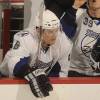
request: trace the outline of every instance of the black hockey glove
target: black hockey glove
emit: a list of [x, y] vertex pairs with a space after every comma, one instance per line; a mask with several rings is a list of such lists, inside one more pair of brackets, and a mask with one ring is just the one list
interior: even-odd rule
[[94, 65], [92, 67], [95, 71], [100, 73], [100, 39], [99, 37], [97, 41], [94, 45], [90, 56], [90, 58], [93, 63], [92, 65]]
[[45, 73], [44, 73], [42, 69], [37, 69], [33, 71], [26, 75], [25, 78], [29, 83], [32, 93], [37, 97], [41, 97], [40, 98], [44, 97], [49, 96], [49, 92], [53, 90], [53, 89], [52, 85], [51, 85], [49, 80]]

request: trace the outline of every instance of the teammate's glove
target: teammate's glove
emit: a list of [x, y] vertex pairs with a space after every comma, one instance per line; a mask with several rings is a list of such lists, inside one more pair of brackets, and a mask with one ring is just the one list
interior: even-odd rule
[[100, 39], [99, 37], [97, 41], [94, 45], [90, 56], [90, 58], [94, 65], [92, 67], [96, 72], [100, 72]]
[[45, 73], [44, 73], [42, 69], [37, 69], [31, 72], [25, 76], [25, 79], [28, 80], [32, 93], [37, 97], [41, 97], [40, 98], [44, 97], [49, 96], [49, 91], [52, 91], [53, 89], [52, 85], [51, 85], [49, 80]]

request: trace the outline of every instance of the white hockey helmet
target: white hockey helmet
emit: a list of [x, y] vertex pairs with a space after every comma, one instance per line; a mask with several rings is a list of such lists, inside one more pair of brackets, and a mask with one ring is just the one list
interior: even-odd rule
[[43, 29], [53, 29], [61, 27], [60, 26], [60, 21], [56, 15], [52, 12], [49, 10], [45, 10], [43, 13], [42, 26]]

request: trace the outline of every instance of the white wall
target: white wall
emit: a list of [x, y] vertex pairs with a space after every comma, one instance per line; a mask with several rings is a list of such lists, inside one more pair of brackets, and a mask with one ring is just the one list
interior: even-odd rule
[[29, 25], [30, 19], [32, 14], [31, 13], [32, 1], [30, 0], [24, 0], [24, 28], [28, 27]]
[[44, 1], [42, 0], [24, 0], [24, 28], [28, 27], [32, 27], [34, 25], [35, 21], [35, 16], [36, 16], [38, 11], [39, 11], [41, 3]]
[[0, 87], [0, 98], [2, 98], [2, 100], [100, 100], [100, 84], [53, 84], [53, 88], [54, 88], [53, 92], [50, 93], [50, 96], [47, 97], [42, 99], [38, 99], [34, 97], [30, 90], [30, 89], [29, 85], [25, 84], [7, 84], [9, 85], [5, 84], [6, 85], [1, 84]]

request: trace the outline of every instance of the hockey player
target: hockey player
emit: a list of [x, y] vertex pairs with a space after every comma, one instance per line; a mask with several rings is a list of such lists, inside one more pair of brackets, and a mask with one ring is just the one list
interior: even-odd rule
[[99, 59], [100, 55], [100, 1], [98, 0], [87, 0], [87, 5], [88, 9], [86, 11], [85, 9], [83, 13], [79, 18], [78, 20], [77, 18], [77, 31], [75, 37], [73, 39], [73, 46], [71, 56], [71, 65], [70, 70], [68, 74], [68, 76], [73, 77], [77, 77], [81, 76], [86, 77], [84, 76], [88, 77], [95, 76], [100, 76], [100, 57]]
[[68, 71], [68, 56], [70, 52], [71, 48], [71, 43], [64, 33], [61, 29], [59, 20], [54, 13], [48, 10], [47, 10], [43, 12], [42, 25], [41, 31], [39, 27], [27, 29], [16, 34], [15, 33], [14, 39], [13, 46], [9, 53], [8, 65], [10, 76], [23, 77], [27, 80], [28, 80], [30, 86], [33, 93], [36, 97], [44, 97], [49, 95], [49, 90], [50, 92], [52, 90], [52, 86], [47, 76], [50, 71], [56, 62], [58, 61], [61, 66], [60, 77], [67, 77]]
[[[56, 14], [60, 20], [62, 25], [63, 30], [67, 36], [71, 39], [74, 37], [76, 30], [77, 25], [76, 24], [75, 19], [76, 21], [76, 13], [78, 8], [80, 7], [84, 8], [85, 6], [85, 1], [87, 0], [80, 0], [82, 1], [78, 0], [44, 0], [45, 2], [46, 8], [50, 10]], [[79, 12], [78, 15], [80, 15]]]

